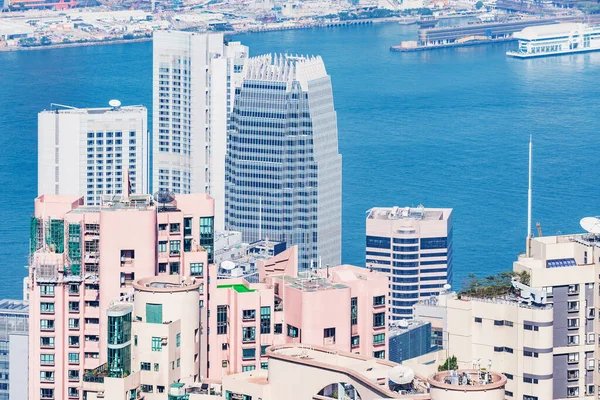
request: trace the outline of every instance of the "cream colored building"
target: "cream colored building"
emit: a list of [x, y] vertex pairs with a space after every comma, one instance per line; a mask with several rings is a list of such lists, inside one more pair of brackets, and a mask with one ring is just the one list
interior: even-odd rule
[[188, 386], [200, 381], [199, 372], [200, 339], [199, 302], [200, 281], [193, 278], [184, 278], [177, 276], [161, 276], [141, 279], [134, 283], [134, 302], [118, 302], [108, 309], [108, 362], [90, 373], [86, 373], [83, 378], [83, 389], [87, 400], [103, 399], [124, 400], [143, 398], [147, 400], [166, 399], [173, 382]]
[[444, 351], [439, 360], [455, 354], [461, 367], [471, 366], [475, 363], [491, 363], [492, 368], [506, 375], [508, 379], [506, 386], [507, 398], [531, 400], [586, 398], [596, 398], [600, 390], [599, 358], [596, 341], [600, 327], [596, 321], [597, 306], [600, 302], [600, 250], [596, 250], [599, 240], [594, 234], [574, 235], [530, 238], [528, 254], [520, 254], [514, 265], [514, 272], [526, 271], [530, 276], [530, 289], [520, 290], [521, 299], [510, 293], [492, 298], [471, 298], [450, 293], [442, 294], [433, 301], [423, 301], [415, 306], [415, 315], [432, 322], [432, 329], [442, 332]]
[[[310, 346], [298, 344], [287, 344], [268, 348], [269, 370], [259, 370], [223, 377], [223, 394], [225, 399], [260, 399], [264, 400], [287, 399], [327, 399], [372, 400], [381, 399], [464, 400], [478, 399], [495, 400], [503, 400], [506, 378], [501, 374], [469, 370], [458, 371], [454, 381], [449, 377], [454, 371], [433, 374], [428, 378], [414, 374], [411, 370], [392, 362], [339, 351], [333, 351], [321, 346]], [[400, 388], [391, 383], [389, 379], [399, 372], [409, 382]], [[203, 400], [199, 397], [191, 396], [190, 400], [196, 399]]]

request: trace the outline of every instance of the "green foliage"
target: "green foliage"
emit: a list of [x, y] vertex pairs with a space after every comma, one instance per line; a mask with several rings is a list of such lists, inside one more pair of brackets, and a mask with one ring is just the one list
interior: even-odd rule
[[458, 369], [458, 365], [456, 356], [452, 355], [449, 359], [448, 357], [445, 362], [442, 364], [438, 366], [438, 371], [445, 371]]
[[475, 6], [477, 10], [481, 9], [484, 5], [484, 3], [480, 0], [475, 4]]
[[587, 1], [579, 3], [578, 2], [577, 6], [583, 13], [588, 14], [599, 14], [600, 12], [600, 4], [596, 2], [592, 2]]
[[480, 278], [476, 275], [472, 273], [467, 275], [467, 279], [460, 294], [468, 296], [493, 298], [494, 297], [514, 293], [514, 289], [511, 282], [513, 278], [525, 285], [530, 285], [530, 276], [528, 272], [524, 271], [520, 272], [509, 271], [505, 271], [496, 275], [492, 275]]

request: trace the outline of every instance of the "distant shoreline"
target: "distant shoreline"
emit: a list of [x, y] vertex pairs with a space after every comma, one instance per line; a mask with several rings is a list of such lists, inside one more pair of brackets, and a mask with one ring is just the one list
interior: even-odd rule
[[[344, 26], [368, 25], [375, 23], [383, 23], [396, 22], [401, 19], [397, 17], [382, 18], [359, 20], [354, 20], [334, 22], [329, 23], [300, 26], [286, 26], [266, 28], [258, 28], [236, 31], [228, 31], [220, 32], [226, 35], [234, 35], [248, 33], [257, 33], [304, 29], [322, 28]], [[96, 46], [118, 44], [122, 44], [151, 41], [153, 37], [144, 37], [142, 38], [106, 40], [66, 43], [60, 43], [45, 45], [41, 45], [25, 47], [18, 46], [12, 47], [0, 47], [0, 52], [34, 51], [39, 50], [76, 47]]]
[[26, 47], [0, 47], [0, 52], [6, 52], [29, 51], [51, 49], [64, 48], [75, 47], [96, 46], [118, 44], [123, 44], [141, 42], [151, 41], [153, 37], [146, 37], [142, 38], [126, 39], [105, 40], [81, 42], [69, 43], [59, 43], [47, 45], [32, 46]]

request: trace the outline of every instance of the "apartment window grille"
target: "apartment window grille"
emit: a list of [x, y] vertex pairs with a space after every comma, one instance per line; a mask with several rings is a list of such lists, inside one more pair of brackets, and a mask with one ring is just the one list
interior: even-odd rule
[[218, 306], [217, 307], [217, 333], [218, 335], [223, 334], [227, 334], [227, 318], [228, 320], [227, 313], [228, 313], [226, 305], [220, 305]]

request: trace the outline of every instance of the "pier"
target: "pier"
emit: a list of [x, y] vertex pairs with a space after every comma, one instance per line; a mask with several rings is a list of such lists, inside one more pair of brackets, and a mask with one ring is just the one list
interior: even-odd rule
[[409, 41], [403, 42], [399, 45], [390, 47], [390, 50], [400, 52], [412, 52], [448, 48], [465, 47], [484, 44], [513, 41], [513, 33], [520, 31], [526, 27], [530, 26], [556, 24], [560, 22], [555, 19], [530, 19], [506, 22], [482, 23], [461, 26], [419, 29], [418, 34], [418, 41]]

